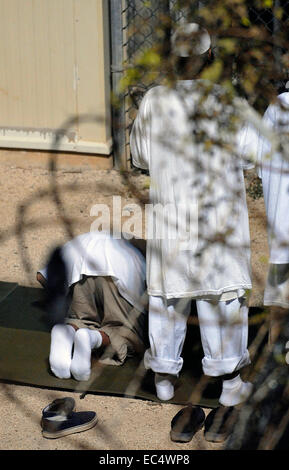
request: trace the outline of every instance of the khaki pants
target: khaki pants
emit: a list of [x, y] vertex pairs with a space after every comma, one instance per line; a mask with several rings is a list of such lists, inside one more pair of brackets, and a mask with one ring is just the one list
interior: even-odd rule
[[110, 340], [110, 344], [105, 350], [100, 359], [102, 363], [117, 365], [123, 364], [127, 356], [144, 353], [147, 334], [147, 315], [139, 312], [136, 308], [132, 307], [119, 293], [111, 277], [94, 276], [84, 276], [82, 280], [75, 284], [72, 289], [72, 299], [66, 323], [74, 326], [78, 328], [86, 328], [97, 329], [107, 334]]

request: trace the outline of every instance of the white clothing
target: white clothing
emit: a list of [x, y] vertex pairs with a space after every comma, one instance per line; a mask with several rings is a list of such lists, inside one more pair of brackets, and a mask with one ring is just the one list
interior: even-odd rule
[[[169, 208], [162, 218], [156, 213], [149, 213], [148, 219], [147, 248], [147, 279], [148, 293], [153, 296], [162, 296], [168, 299], [187, 297], [195, 298], [200, 297], [209, 299], [213, 296], [220, 296], [225, 293], [238, 292], [234, 296], [243, 295], [244, 290], [252, 288], [250, 273], [250, 239], [243, 170], [252, 166], [245, 165], [240, 156], [244, 151], [246, 136], [244, 132], [230, 131], [230, 124], [236, 116], [236, 108], [228, 104], [224, 105], [225, 98], [222, 89], [202, 80], [178, 81], [175, 90], [160, 85], [149, 90], [143, 99], [131, 133], [131, 149], [134, 166], [149, 170], [151, 179], [150, 192], [150, 201], [155, 207], [161, 204]], [[181, 228], [186, 236], [188, 216], [192, 217], [187, 238], [178, 232], [176, 237], [167, 235], [176, 227]], [[159, 232], [156, 236], [152, 229], [155, 223]], [[194, 114], [203, 113], [203, 117], [194, 119]], [[215, 141], [222, 141], [221, 147], [217, 145]]]
[[71, 373], [76, 380], [89, 380], [91, 369], [91, 351], [100, 347], [102, 343], [102, 337], [99, 331], [86, 328], [81, 328], [76, 331], [71, 325], [66, 324], [57, 324], [52, 328], [51, 335], [51, 341], [49, 359], [50, 367], [55, 376], [62, 379], [66, 379], [71, 377]]
[[224, 406], [235, 406], [245, 401], [251, 393], [253, 389], [253, 384], [249, 382], [243, 382], [239, 374], [238, 376], [232, 379], [228, 380], [223, 380], [221, 397], [219, 399], [219, 403]]
[[[65, 244], [62, 248], [62, 254], [66, 264], [69, 286], [70, 286], [80, 281], [83, 275], [90, 276], [111, 276], [120, 294], [133, 306], [140, 312], [145, 312], [148, 301], [146, 291], [146, 262], [141, 252], [128, 241], [124, 239], [114, 239], [109, 233], [92, 231], [78, 236]], [[46, 279], [46, 267], [40, 272]]]
[[[289, 161], [284, 159], [281, 153], [276, 151], [272, 155], [272, 147], [270, 141], [264, 137], [260, 137], [258, 148], [258, 159], [260, 164], [259, 175], [262, 181], [268, 224], [268, 230], [270, 253], [270, 263], [279, 264], [289, 263], [289, 178]], [[282, 134], [289, 132], [289, 93], [287, 92], [278, 96], [278, 102], [268, 107], [264, 115], [264, 122], [278, 134], [282, 139]]]
[[174, 394], [174, 386], [175, 376], [168, 374], [165, 375], [156, 373], [155, 376], [155, 383], [156, 393], [158, 398], [163, 401], [167, 401], [173, 398]]
[[[278, 281], [277, 271], [284, 268], [282, 266], [278, 267], [278, 265], [284, 265], [289, 263], [289, 161], [284, 159], [283, 155], [278, 150], [273, 148], [271, 141], [265, 136], [259, 136], [258, 148], [259, 175], [262, 180], [263, 190], [267, 217], [268, 233], [268, 239], [270, 255], [270, 270], [264, 294], [264, 305], [278, 305], [282, 307], [289, 307], [289, 278]], [[287, 142], [289, 129], [289, 93], [287, 92], [278, 96], [277, 102], [269, 106], [264, 115], [263, 122], [272, 130], [273, 130], [278, 141], [288, 146]], [[288, 154], [285, 148], [284, 154]]]
[[[237, 299], [225, 302], [198, 300], [196, 302], [204, 356], [202, 363], [204, 374], [210, 376], [219, 376], [237, 371], [250, 363], [249, 353], [247, 348], [248, 332], [248, 308], [243, 299]], [[145, 367], [159, 373], [164, 373], [176, 375], [180, 372], [183, 362], [181, 355], [186, 333], [187, 321], [190, 312], [191, 298], [171, 299], [149, 296], [149, 332], [150, 348], [145, 352], [144, 361]]]
[[210, 376], [218, 376], [231, 373], [241, 369], [250, 363], [249, 352], [247, 348], [248, 338], [248, 307], [243, 297], [226, 302], [211, 302], [203, 300], [196, 301], [201, 337], [202, 345], [204, 352], [204, 356], [202, 363], [204, 374]]
[[277, 306], [285, 308], [289, 308], [289, 264], [270, 264], [268, 272], [267, 280], [264, 293], [264, 300], [263, 302], [265, 306]]

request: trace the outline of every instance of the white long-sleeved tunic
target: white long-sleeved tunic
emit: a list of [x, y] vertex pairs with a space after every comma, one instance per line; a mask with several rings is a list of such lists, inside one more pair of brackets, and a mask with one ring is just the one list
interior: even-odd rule
[[[271, 265], [285, 265], [289, 263], [289, 159], [284, 156], [288, 154], [289, 112], [289, 92], [279, 95], [276, 103], [270, 105], [265, 112], [263, 119], [265, 125], [274, 132], [275, 138], [275, 142], [283, 144], [283, 151], [272, 145], [272, 141], [265, 135], [260, 134], [259, 138], [258, 151], [259, 175], [262, 180], [263, 189], [267, 218], [269, 248]], [[271, 272], [268, 278], [264, 294], [264, 305], [278, 305], [287, 308], [289, 307], [289, 282], [288, 275], [279, 280], [277, 275], [278, 267], [276, 266]]]
[[[122, 238], [114, 238], [109, 233], [92, 231], [78, 236], [64, 244], [62, 248], [62, 255], [66, 266], [68, 282], [69, 287], [82, 279], [83, 275], [90, 276], [111, 276], [119, 292], [131, 305], [135, 307], [141, 312], [145, 312], [147, 308], [146, 279], [146, 264], [145, 259], [140, 251], [132, 245], [129, 241]], [[46, 266], [40, 273], [46, 278]]]
[[147, 226], [147, 285], [149, 294], [168, 298], [191, 297], [209, 298], [232, 292], [238, 293], [251, 288], [250, 265], [250, 246], [249, 227], [243, 173], [244, 163], [240, 157], [241, 147], [246, 147], [246, 131], [242, 130], [241, 120], [236, 125], [237, 111], [226, 99], [226, 95], [220, 87], [210, 85], [202, 80], [178, 81], [174, 89], [162, 86], [158, 86], [149, 90], [143, 99], [131, 132], [131, 149], [134, 166], [149, 170], [151, 179], [150, 190], [151, 209], [148, 213]]
[[[268, 228], [270, 252], [270, 262], [276, 264], [289, 263], [289, 161], [285, 159], [282, 153], [277, 150], [272, 153], [272, 145], [269, 139], [264, 136], [260, 136], [258, 148], [259, 175], [262, 180], [263, 190], [268, 222]], [[275, 131], [277, 138], [287, 138], [285, 134], [289, 132], [289, 93], [287, 92], [278, 96], [277, 102], [269, 106], [266, 111], [263, 118], [264, 122], [267, 126]]]

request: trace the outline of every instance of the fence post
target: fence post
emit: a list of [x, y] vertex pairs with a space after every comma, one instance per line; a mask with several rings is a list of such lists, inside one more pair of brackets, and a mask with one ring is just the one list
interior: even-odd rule
[[128, 166], [126, 154], [125, 119], [125, 97], [119, 94], [118, 85], [123, 73], [124, 47], [123, 40], [123, 19], [125, 7], [125, 0], [110, 0], [110, 27], [111, 49], [111, 84], [113, 94], [118, 96], [119, 100], [119, 106], [112, 106], [112, 124], [113, 146], [114, 167], [117, 169], [122, 169], [126, 170]]

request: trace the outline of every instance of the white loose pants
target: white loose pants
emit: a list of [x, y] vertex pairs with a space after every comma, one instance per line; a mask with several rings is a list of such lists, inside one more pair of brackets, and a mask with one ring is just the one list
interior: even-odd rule
[[[202, 364], [204, 374], [210, 376], [221, 376], [238, 370], [250, 363], [249, 353], [247, 348], [248, 334], [248, 308], [243, 297], [228, 301], [196, 300], [201, 337], [204, 354]], [[183, 360], [181, 355], [187, 328], [187, 321], [191, 307], [192, 298], [167, 299], [162, 297], [150, 296], [149, 303], [149, 332], [150, 348], [145, 352], [144, 361], [145, 367], [156, 372], [178, 375], [183, 365]]]

